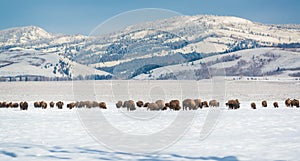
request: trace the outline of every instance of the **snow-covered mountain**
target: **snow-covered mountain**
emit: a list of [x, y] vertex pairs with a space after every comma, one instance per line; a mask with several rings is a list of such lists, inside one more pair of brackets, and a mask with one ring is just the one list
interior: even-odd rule
[[151, 70], [146, 73], [143, 73], [135, 77], [134, 79], [140, 79], [145, 80], [154, 79], [163, 80], [167, 79], [184, 80], [195, 80], [206, 79], [210, 78], [214, 76], [247, 76], [251, 78], [265, 76], [269, 76], [276, 75], [276, 77], [286, 77], [290, 76], [295, 77], [300, 77], [300, 49], [291, 49], [269, 48], [257, 48], [255, 49], [248, 49], [234, 52], [226, 54], [222, 54], [209, 57], [198, 60], [180, 64], [161, 67]]
[[[174, 66], [179, 70], [183, 69], [182, 64], [195, 61], [200, 61], [204, 58], [222, 54], [226, 55], [232, 52], [254, 48], [278, 48], [279, 51], [286, 48], [293, 49], [293, 53], [299, 53], [300, 41], [300, 25], [267, 25], [254, 22], [237, 17], [223, 16], [199, 15], [195, 16], [181, 16], [129, 26], [123, 30], [107, 35], [95, 35], [91, 36], [55, 34], [49, 33], [38, 27], [32, 26], [8, 29], [0, 31], [0, 55], [19, 54], [23, 54], [30, 50], [42, 54], [49, 55], [75, 63], [84, 65], [89, 71], [100, 70], [100, 73], [105, 73], [118, 79], [122, 79], [141, 78], [137, 75], [153, 72], [155, 68]], [[10, 65], [2, 65], [10, 58], [7, 57], [2, 61], [0, 71], [7, 70]], [[253, 55], [260, 50], [253, 50]], [[236, 72], [230, 74], [246, 74]], [[279, 52], [280, 54], [286, 54], [286, 52]], [[49, 72], [47, 75], [55, 76]], [[273, 59], [269, 61], [277, 61], [277, 59]], [[75, 73], [69, 73], [71, 76]]]

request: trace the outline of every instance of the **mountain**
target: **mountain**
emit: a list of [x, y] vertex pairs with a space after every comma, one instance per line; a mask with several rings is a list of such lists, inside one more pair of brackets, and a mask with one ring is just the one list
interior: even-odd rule
[[[55, 34], [49, 33], [38, 27], [32, 26], [8, 29], [0, 31], [0, 55], [7, 55], [0, 63], [0, 73], [3, 69], [8, 70], [11, 62], [4, 64], [10, 59], [8, 55], [12, 54], [21, 55], [28, 52], [28, 50], [33, 51], [38, 58], [49, 59], [48, 57], [42, 58], [43, 54], [53, 57], [58, 57], [60, 61], [51, 62], [52, 65], [68, 62], [71, 70], [71, 64], [78, 64], [87, 69], [85, 75], [93, 75], [96, 69], [102, 74], [100, 78], [128, 79], [137, 78], [145, 79], [144, 75], [159, 69], [166, 67], [176, 66], [179, 71], [183, 68], [182, 64], [199, 61], [220, 55], [228, 55], [234, 52], [257, 48], [262, 49], [267, 48], [271, 53], [275, 50], [278, 55], [288, 54], [281, 49], [291, 49], [293, 53], [299, 53], [300, 43], [300, 25], [267, 25], [236, 17], [226, 16], [199, 15], [195, 16], [181, 16], [134, 25], [107, 35], [94, 35], [90, 36], [76, 35]], [[47, 76], [64, 77], [72, 79], [76, 70], [66, 74], [61, 73], [60, 75], [53, 73], [54, 68], [48, 71], [43, 69]], [[250, 74], [246, 72], [231, 72], [227, 74], [233, 75]], [[260, 50], [253, 50], [249, 55], [255, 55], [256, 52], [260, 53]], [[162, 79], [155, 75], [152, 79]], [[185, 78], [188, 79], [199, 79], [203, 76], [195, 78]], [[262, 72], [255, 75], [263, 75], [266, 73]], [[279, 61], [276, 59], [269, 60], [273, 62]], [[30, 56], [23, 59], [26, 60], [31, 59]], [[255, 62], [248, 61], [250, 64]], [[20, 58], [19, 62], [24, 58]]]

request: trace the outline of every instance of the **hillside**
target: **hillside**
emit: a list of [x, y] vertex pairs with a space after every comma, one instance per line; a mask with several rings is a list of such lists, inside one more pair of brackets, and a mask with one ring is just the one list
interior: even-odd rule
[[154, 69], [146, 73], [140, 74], [133, 79], [156, 79], [163, 80], [167, 79], [184, 80], [195, 80], [206, 79], [210, 78], [214, 76], [238, 76], [259, 77], [266, 76], [289, 77], [287, 76], [296, 77], [300, 77], [300, 49], [291, 49], [269, 48], [258, 48], [254, 49], [250, 49], [238, 51], [226, 54], [217, 55], [190, 62], [174, 65], [166, 66]]

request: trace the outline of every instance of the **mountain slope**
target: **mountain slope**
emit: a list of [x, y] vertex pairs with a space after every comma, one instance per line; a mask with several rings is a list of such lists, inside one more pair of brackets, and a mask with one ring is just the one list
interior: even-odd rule
[[138, 75], [133, 79], [174, 79], [185, 80], [183, 79], [194, 80], [205, 79], [210, 78], [214, 76], [246, 76], [250, 77], [263, 76], [295, 76], [300, 77], [300, 49], [291, 49], [269, 48], [257, 48], [255, 49], [251, 49], [234, 52], [227, 54], [217, 55], [209, 57], [199, 60], [181, 64], [161, 67], [149, 71], [149, 72]]

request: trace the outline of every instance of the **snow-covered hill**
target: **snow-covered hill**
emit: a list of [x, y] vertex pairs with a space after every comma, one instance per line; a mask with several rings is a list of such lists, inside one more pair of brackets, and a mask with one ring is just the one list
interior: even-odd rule
[[264, 76], [281, 76], [285, 77], [289, 76], [300, 77], [300, 49], [291, 49], [269, 48], [257, 48], [255, 49], [250, 49], [238, 51], [226, 54], [217, 55], [190, 62], [174, 65], [166, 66], [154, 69], [146, 73], [143, 73], [135, 77], [134, 79], [187, 79], [196, 80], [210, 78], [214, 76], [247, 76], [251, 77]]
[[[149, 73], [150, 70], [160, 67], [175, 65], [181, 70], [181, 64], [220, 54], [226, 54], [237, 51], [254, 48], [264, 48], [268, 47], [283, 48], [290, 48], [294, 49], [300, 47], [300, 25], [267, 25], [249, 21], [238, 17], [204, 15], [199, 15], [195, 16], [181, 16], [134, 25], [108, 35], [94, 35], [90, 36], [55, 34], [49, 33], [38, 27], [32, 26], [8, 29], [0, 31], [0, 49], [2, 53], [6, 53], [16, 49], [20, 51], [27, 50], [33, 50], [39, 53], [58, 55], [73, 62], [80, 64], [86, 65], [90, 68], [95, 68], [101, 71], [106, 71], [118, 79], [130, 79], [144, 73]], [[285, 54], [284, 52], [279, 54]]]
[[102, 71], [71, 61], [63, 56], [51, 53], [43, 53], [32, 49], [12, 48], [8, 51], [2, 52], [0, 54], [0, 75], [1, 81], [20, 81], [28, 81], [33, 80], [37, 81], [44, 80], [57, 80], [80, 79], [88, 79], [93, 76], [95, 77], [102, 78], [110, 77], [109, 73]]

